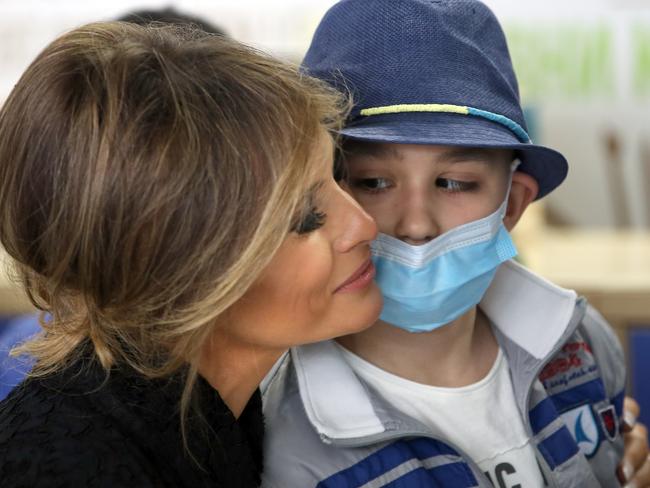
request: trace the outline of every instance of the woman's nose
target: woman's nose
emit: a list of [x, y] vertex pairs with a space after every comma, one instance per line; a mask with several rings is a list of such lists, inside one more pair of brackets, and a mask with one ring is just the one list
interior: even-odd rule
[[334, 217], [337, 221], [339, 225], [339, 231], [334, 243], [334, 247], [337, 252], [345, 253], [361, 244], [367, 244], [376, 238], [377, 232], [377, 225], [370, 215], [364, 211], [358, 203], [346, 192], [338, 187], [337, 194], [337, 210]]

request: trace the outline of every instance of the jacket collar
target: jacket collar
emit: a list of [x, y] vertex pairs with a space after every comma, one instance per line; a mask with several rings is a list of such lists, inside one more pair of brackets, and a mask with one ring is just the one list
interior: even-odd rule
[[374, 407], [367, 389], [348, 365], [334, 341], [329, 341], [305, 345], [291, 349], [291, 354], [301, 399], [309, 420], [321, 436], [331, 439], [351, 439], [376, 435], [384, 432], [387, 428]]
[[[400, 421], [396, 422], [396, 412], [379, 397], [371, 393], [366, 385], [362, 383], [347, 364], [337, 346], [332, 340], [301, 346], [292, 349], [291, 354], [301, 399], [310, 422], [327, 442], [343, 442], [351, 444], [367, 437], [388, 436], [390, 431], [418, 428], [419, 423], [402, 415]], [[480, 305], [497, 329], [496, 334], [502, 347], [506, 347], [506, 356], [513, 356], [512, 349], [522, 348], [525, 356], [541, 360], [551, 353], [567, 333], [576, 308], [576, 293], [554, 285], [510, 260], [501, 266]], [[521, 403], [525, 395], [521, 388], [521, 395]]]
[[500, 266], [491, 285], [480, 303], [480, 307], [500, 333], [535, 358], [542, 359], [552, 352], [558, 342], [563, 336], [574, 314], [577, 296], [575, 291], [562, 288], [535, 274], [513, 261], [509, 261]]

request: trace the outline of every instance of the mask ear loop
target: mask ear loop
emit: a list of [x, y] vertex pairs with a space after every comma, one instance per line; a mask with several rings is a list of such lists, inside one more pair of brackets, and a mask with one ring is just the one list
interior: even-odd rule
[[509, 177], [508, 186], [505, 198], [500, 207], [501, 220], [505, 219], [505, 213], [506, 215], [508, 201], [512, 186], [512, 177], [514, 173], [520, 165], [522, 161], [518, 158], [515, 158], [510, 165], [510, 170]]
[[521, 164], [521, 160], [519, 158], [515, 158], [511, 163], [510, 166], [510, 170], [511, 176], [517, 169]]

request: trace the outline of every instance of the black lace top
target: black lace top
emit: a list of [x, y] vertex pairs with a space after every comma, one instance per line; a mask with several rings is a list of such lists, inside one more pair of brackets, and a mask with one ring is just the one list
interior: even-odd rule
[[20, 385], [0, 405], [0, 486], [5, 487], [198, 487], [230, 487], [245, 488], [259, 485], [262, 462], [263, 419], [259, 392], [254, 395], [237, 421], [214, 389], [202, 379], [197, 382], [195, 399], [198, 409], [186, 420], [189, 451], [196, 461], [184, 450], [180, 426], [179, 405], [182, 389], [181, 376], [163, 380], [147, 380], [128, 368], [114, 369], [108, 377], [90, 353], [60, 373], [41, 379], [30, 379]]

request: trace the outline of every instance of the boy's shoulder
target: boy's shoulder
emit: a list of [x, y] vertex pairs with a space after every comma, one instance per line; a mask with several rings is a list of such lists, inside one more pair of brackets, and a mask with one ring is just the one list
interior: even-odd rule
[[585, 306], [584, 314], [578, 326], [546, 364], [539, 377], [549, 393], [553, 394], [557, 388], [558, 378], [565, 384], [563, 388], [567, 390], [567, 384], [587, 390], [587, 380], [593, 376], [599, 379], [598, 389], [602, 388], [603, 392], [597, 392], [610, 400], [615, 407], [617, 414], [622, 415], [622, 404], [626, 380], [626, 364], [622, 346], [612, 327], [596, 309], [581, 298]]
[[612, 373], [616, 373], [615, 369], [621, 369], [624, 371], [606, 380], [613, 382], [611, 383], [625, 385], [625, 362], [624, 353], [620, 342], [613, 328], [601, 314], [592, 306], [588, 305], [584, 318], [581, 324], [581, 329], [583, 333], [588, 340], [591, 348], [598, 361], [601, 366], [601, 375], [608, 376]]
[[613, 474], [623, 454], [623, 438], [620, 431], [626, 382], [626, 368], [622, 347], [611, 327], [595, 308], [585, 303], [585, 312], [579, 324], [556, 352], [548, 360], [539, 375], [539, 379], [558, 414], [583, 454], [589, 461], [592, 470], [604, 487], [616, 482]]
[[527, 376], [533, 370], [542, 392], [533, 387], [529, 414], [534, 424], [542, 412], [562, 419], [576, 444], [567, 436], [565, 446], [577, 445], [589, 461], [592, 471], [603, 484], [608, 487], [622, 454], [623, 442], [618, 427], [621, 418], [626, 376], [626, 368], [622, 348], [612, 328], [598, 311], [574, 291], [562, 288], [539, 276], [518, 263], [508, 262], [500, 268], [481, 305], [494, 325], [502, 346], [512, 353], [510, 364], [514, 387], [529, 383]]

